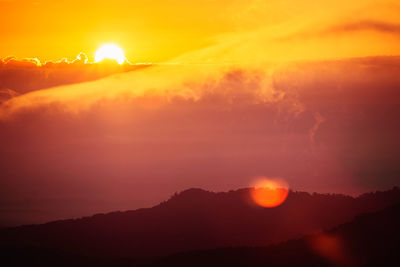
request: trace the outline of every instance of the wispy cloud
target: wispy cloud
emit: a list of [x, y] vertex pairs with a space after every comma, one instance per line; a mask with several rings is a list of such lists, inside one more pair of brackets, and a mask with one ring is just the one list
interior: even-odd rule
[[301, 31], [297, 33], [278, 38], [276, 39], [279, 41], [288, 41], [315, 38], [331, 36], [342, 34], [350, 34], [355, 32], [366, 31], [371, 31], [380, 33], [389, 34], [400, 37], [400, 24], [393, 23], [381, 21], [369, 20], [363, 20], [354, 22], [342, 23], [330, 26], [325, 27], [324, 29], [316, 30], [309, 30]]

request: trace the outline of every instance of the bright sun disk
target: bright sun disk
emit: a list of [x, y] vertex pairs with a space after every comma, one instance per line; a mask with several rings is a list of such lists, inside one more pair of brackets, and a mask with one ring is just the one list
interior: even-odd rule
[[103, 44], [96, 52], [95, 57], [95, 61], [96, 63], [101, 61], [105, 59], [111, 59], [116, 60], [119, 64], [123, 64], [126, 59], [123, 51], [118, 45], [112, 44]]

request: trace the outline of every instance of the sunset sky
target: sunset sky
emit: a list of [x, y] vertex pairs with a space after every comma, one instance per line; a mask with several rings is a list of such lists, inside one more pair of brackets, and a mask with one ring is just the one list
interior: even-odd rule
[[[36, 1], [22, 0], [0, 0], [1, 15], [0, 23], [5, 26], [0, 28], [1, 40], [0, 49], [2, 56], [14, 55], [18, 57], [36, 57], [42, 60], [55, 60], [66, 57], [73, 60], [79, 52], [85, 52], [91, 58], [98, 46], [105, 42], [115, 42], [125, 49], [127, 57], [134, 62], [164, 62], [187, 52], [226, 42], [241, 41], [237, 38], [247, 38], [247, 42], [262, 44], [265, 50], [266, 60], [286, 57], [303, 59], [331, 57], [363, 56], [380, 54], [391, 55], [398, 53], [399, 49], [398, 42], [400, 33], [399, 24], [399, 5], [396, 1], [356, 0], [358, 1], [328, 0], [323, 2], [311, 0], [244, 1], [240, 0], [201, 0], [197, 1], [167, 0], [138, 1], [122, 0], [109, 1], [97, 0], [80, 1], [76, 0], [62, 1], [40, 0]], [[253, 51], [247, 54], [252, 58], [261, 51]], [[225, 61], [235, 60], [235, 58], [225, 58]]]
[[[280, 177], [294, 190], [356, 194], [398, 185], [400, 170], [398, 156], [400, 127], [398, 123], [400, 100], [400, 7], [399, 1], [289, 0], [264, 1], [226, 0], [84, 1], [0, 0], [0, 143], [0, 225], [38, 222], [87, 215], [94, 213], [148, 207], [166, 199], [175, 192], [194, 187], [217, 191], [252, 186], [255, 177]], [[120, 65], [112, 60], [94, 63], [96, 50], [105, 43], [117, 44], [124, 51], [127, 61]]]

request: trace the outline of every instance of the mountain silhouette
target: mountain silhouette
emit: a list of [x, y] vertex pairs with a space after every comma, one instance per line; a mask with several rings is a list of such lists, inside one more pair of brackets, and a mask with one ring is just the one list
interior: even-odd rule
[[82, 255], [78, 257], [94, 257], [106, 259], [159, 257], [190, 250], [201, 250], [228, 247], [250, 247], [281, 243], [286, 240], [300, 238], [305, 235], [316, 233], [353, 220], [357, 215], [367, 212], [375, 212], [400, 201], [400, 189], [396, 187], [391, 190], [365, 194], [355, 198], [337, 194], [311, 194], [303, 192], [290, 192], [286, 201], [280, 206], [273, 208], [259, 207], [252, 202], [249, 188], [220, 193], [209, 192], [199, 189], [190, 189], [174, 195], [168, 200], [154, 207], [130, 211], [102, 214], [76, 219], [57, 221], [44, 224], [15, 227], [0, 230], [0, 245], [3, 251], [23, 249], [24, 253], [35, 255], [42, 251], [50, 250], [61, 255]]
[[147, 266], [400, 266], [400, 260], [398, 256], [400, 249], [400, 204], [396, 204], [378, 212], [359, 215], [353, 221], [339, 226], [331, 230], [308, 236], [295, 240], [291, 240], [278, 245], [272, 245], [264, 247], [248, 247], [224, 248], [211, 250], [183, 252], [166, 257], [151, 260], [147, 262], [133, 261], [119, 261], [120, 266], [132, 264]]

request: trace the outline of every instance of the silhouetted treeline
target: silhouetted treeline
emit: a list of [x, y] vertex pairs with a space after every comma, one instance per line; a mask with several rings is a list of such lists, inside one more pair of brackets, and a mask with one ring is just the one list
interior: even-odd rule
[[[24, 226], [0, 230], [1, 245], [17, 252], [15, 258], [19, 255], [40, 255], [39, 251], [54, 251], [43, 255], [50, 258], [58, 253], [64, 255], [75, 255], [82, 260], [92, 261], [91, 257], [111, 260], [118, 258], [142, 258], [160, 256], [191, 250], [200, 250], [226, 247], [261, 246], [297, 238], [339, 225], [351, 220], [360, 213], [376, 211], [400, 201], [400, 190], [395, 188], [389, 191], [366, 194], [357, 198], [341, 195], [310, 194], [302, 192], [291, 192], [285, 203], [278, 207], [270, 209], [257, 206], [251, 202], [248, 189], [219, 193], [208, 192], [198, 189], [191, 189], [176, 195], [167, 201], [152, 208], [133, 211], [108, 213], [74, 220], [57, 221], [41, 225]], [[237, 249], [224, 249], [211, 252], [202, 252], [200, 259], [213, 259], [213, 253], [221, 253], [222, 258], [240, 253], [247, 261], [247, 250], [251, 255], [262, 249]], [[289, 247], [295, 244], [295, 253], [308, 257], [299, 244], [293, 241], [281, 246]], [[192, 258], [189, 253], [176, 259]], [[268, 248], [268, 250], [281, 250], [280, 246]], [[360, 234], [351, 228], [349, 232], [355, 235]], [[373, 228], [378, 232], [387, 229]], [[165, 259], [175, 261], [175, 257]]]

